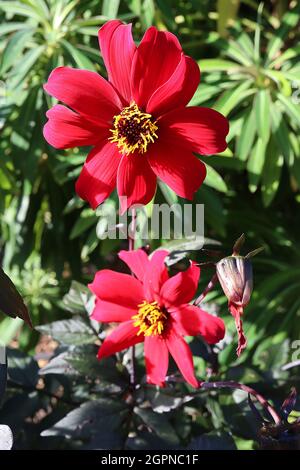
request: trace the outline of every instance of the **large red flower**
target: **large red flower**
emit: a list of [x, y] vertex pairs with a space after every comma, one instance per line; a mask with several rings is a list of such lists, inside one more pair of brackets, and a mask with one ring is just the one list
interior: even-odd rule
[[223, 151], [227, 148], [225, 138], [228, 132], [228, 122], [221, 114], [211, 109], [202, 107], [186, 107], [196, 90], [200, 80], [200, 72], [196, 62], [184, 54], [176, 36], [168, 32], [159, 31], [154, 27], [148, 28], [138, 48], [134, 43], [131, 32], [131, 25], [126, 25], [116, 19], [106, 23], [99, 31], [99, 44], [108, 75], [108, 82], [95, 72], [64, 67], [55, 68], [43, 89], [68, 106], [56, 105], [47, 112], [48, 121], [44, 128], [44, 135], [47, 141], [56, 148], [64, 149], [79, 146], [93, 146], [76, 184], [77, 193], [95, 208], [107, 198], [116, 186], [120, 197], [122, 213], [135, 203], [147, 204], [155, 194], [157, 176], [180, 196], [191, 200], [206, 176], [206, 167], [192, 152], [207, 155]]
[[99, 350], [98, 358], [104, 358], [143, 341], [148, 383], [164, 386], [168, 366], [170, 353], [186, 381], [194, 387], [198, 387], [198, 382], [194, 374], [193, 359], [190, 349], [183, 337], [190, 336], [202, 335], [208, 343], [216, 343], [224, 337], [225, 329], [223, 321], [219, 318], [211, 315], [197, 307], [189, 304], [196, 292], [199, 280], [200, 270], [193, 262], [187, 270], [170, 277], [164, 263], [165, 258], [168, 252], [164, 250], [156, 251], [150, 259], [142, 249], [134, 251], [121, 251], [119, 256], [128, 265], [135, 277], [128, 274], [123, 274], [109, 270], [102, 270], [97, 273], [93, 282], [89, 287], [96, 296], [95, 307], [91, 318], [100, 322], [121, 322], [106, 338]]

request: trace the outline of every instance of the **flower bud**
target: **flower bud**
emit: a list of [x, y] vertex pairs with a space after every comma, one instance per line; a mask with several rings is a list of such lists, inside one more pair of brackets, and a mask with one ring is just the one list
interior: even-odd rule
[[218, 279], [227, 298], [229, 310], [234, 317], [238, 336], [238, 340], [237, 355], [239, 356], [246, 346], [247, 341], [243, 331], [243, 327], [241, 317], [243, 314], [244, 309], [249, 303], [253, 287], [252, 265], [250, 259], [264, 249], [261, 247], [250, 252], [244, 257], [240, 255], [240, 251], [245, 241], [245, 236], [243, 233], [236, 241], [233, 247], [233, 252], [231, 256], [221, 259], [216, 265], [216, 272]]
[[219, 261], [216, 266], [216, 270], [219, 281], [228, 300], [228, 307], [235, 320], [236, 327], [238, 335], [238, 340], [237, 355], [239, 356], [246, 347], [247, 341], [243, 331], [243, 326], [241, 318], [245, 306], [249, 303], [253, 287], [252, 265], [250, 260], [244, 257], [237, 255], [233, 255]]
[[252, 265], [250, 260], [241, 256], [230, 256], [219, 261], [216, 266], [216, 269], [219, 281], [226, 296], [228, 301], [238, 306], [245, 307], [249, 302], [253, 287]]

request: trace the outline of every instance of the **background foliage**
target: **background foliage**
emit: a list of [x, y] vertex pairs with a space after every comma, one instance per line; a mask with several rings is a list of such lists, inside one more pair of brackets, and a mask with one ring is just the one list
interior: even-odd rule
[[[111, 17], [133, 22], [135, 39], [140, 39], [146, 28], [153, 24], [178, 35], [186, 53], [198, 61], [202, 73], [201, 84], [190, 104], [214, 107], [230, 119], [229, 148], [221, 155], [206, 157], [208, 176], [194, 201], [205, 204], [206, 237], [219, 243], [219, 257], [230, 252], [232, 243], [242, 232], [246, 232], [249, 250], [263, 244], [265, 251], [254, 260], [255, 292], [244, 318], [249, 347], [239, 360], [235, 355], [236, 341], [233, 322], [227, 311], [226, 300], [218, 289], [208, 297], [208, 308], [218, 309], [227, 324], [229, 333], [222, 345], [213, 352], [198, 340], [192, 342], [199, 376], [204, 377], [213, 370], [222, 381], [233, 379], [252, 385], [279, 405], [292, 384], [298, 385], [297, 368], [282, 369], [292, 358], [294, 340], [300, 339], [300, 287], [299, 243], [300, 129], [299, 2], [285, 0], [261, 3], [253, 1], [163, 0], [0, 0], [0, 253], [3, 269], [13, 280], [28, 305], [36, 330], [23, 327], [22, 321], [3, 318], [0, 324], [0, 342], [9, 346], [9, 381], [4, 403], [0, 412], [0, 423], [8, 424], [13, 429], [16, 448], [111, 448], [222, 447], [255, 448], [257, 425], [243, 394], [223, 392], [199, 392], [196, 396], [179, 384], [172, 390], [157, 391], [142, 385], [134, 402], [128, 391], [128, 358], [125, 354], [104, 364], [95, 360], [95, 342], [99, 341], [97, 327], [88, 321], [89, 293], [76, 282], [67, 296], [72, 279], [85, 285], [101, 267], [125, 268], [118, 263], [116, 253], [127, 245], [125, 241], [98, 240], [96, 230], [100, 231], [106, 216], [99, 210], [95, 213], [75, 196], [74, 184], [88, 149], [61, 152], [49, 147], [41, 135], [46, 113], [53, 100], [44, 94], [42, 87], [52, 69], [63, 64], [93, 70], [106, 75], [98, 49], [97, 30]], [[161, 184], [155, 202], [180, 202], [174, 193]], [[203, 288], [213, 273], [211, 268], [202, 269]], [[200, 261], [210, 261], [202, 252], [194, 251], [192, 256]], [[117, 199], [115, 193], [110, 198], [112, 211], [117, 206]], [[143, 361], [140, 353], [138, 374], [143, 377]], [[53, 337], [53, 341], [43, 349], [46, 334]], [[98, 433], [104, 419], [106, 434]], [[78, 427], [84, 419], [90, 425]], [[219, 366], [214, 370], [216, 356]], [[162, 239], [154, 248], [166, 242]]]

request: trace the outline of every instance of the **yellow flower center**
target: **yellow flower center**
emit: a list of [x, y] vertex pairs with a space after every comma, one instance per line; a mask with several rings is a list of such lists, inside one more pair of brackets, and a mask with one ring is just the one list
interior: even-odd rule
[[112, 135], [109, 140], [116, 143], [118, 148], [122, 154], [129, 154], [136, 151], [139, 153], [145, 153], [149, 144], [154, 142], [155, 138], [158, 138], [156, 132], [158, 128], [155, 121], [152, 120], [151, 114], [145, 113], [138, 108], [137, 104], [133, 102], [129, 107], [125, 107], [119, 115], [114, 116], [113, 127], [110, 131]]
[[146, 336], [156, 335], [160, 335], [165, 330], [167, 318], [167, 314], [160, 308], [157, 301], [150, 303], [144, 300], [143, 303], [138, 305], [138, 313], [131, 318], [134, 320], [134, 326], [139, 328], [138, 335], [143, 334]]

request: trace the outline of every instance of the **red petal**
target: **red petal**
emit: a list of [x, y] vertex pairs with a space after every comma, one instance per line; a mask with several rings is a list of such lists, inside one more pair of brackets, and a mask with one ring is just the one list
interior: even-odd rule
[[133, 276], [105, 269], [97, 272], [93, 281], [89, 286], [90, 290], [101, 300], [115, 304], [117, 309], [120, 306], [137, 311], [138, 305], [144, 300], [142, 284], [136, 279]]
[[180, 145], [184, 145], [190, 149], [203, 155], [209, 155], [224, 151], [227, 146], [225, 138], [229, 130], [229, 125], [227, 119], [221, 114], [213, 109], [200, 107], [187, 107], [177, 109], [166, 114], [159, 121], [159, 128], [161, 132], [168, 133], [170, 138]]
[[127, 251], [123, 250], [119, 252], [119, 258], [125, 262], [132, 272], [139, 280], [143, 281], [145, 273], [149, 265], [149, 261], [146, 252], [142, 249], [131, 251]]
[[142, 335], [137, 336], [138, 328], [133, 326], [133, 321], [127, 321], [122, 323], [114, 330], [108, 335], [100, 348], [98, 352], [98, 359], [104, 358], [128, 348], [136, 344], [144, 341], [144, 336]]
[[149, 165], [146, 158], [142, 155], [130, 154], [122, 157], [118, 170], [117, 179], [117, 183], [118, 193], [120, 200], [121, 213], [123, 214], [126, 210], [136, 204], [148, 204], [154, 196], [156, 189], [156, 177]]
[[145, 297], [149, 302], [156, 301], [160, 302], [160, 291], [163, 284], [167, 281], [169, 277], [167, 269], [164, 262], [166, 257], [170, 253], [165, 250], [159, 250], [154, 252], [150, 259], [150, 261], [144, 277], [144, 291]]
[[205, 178], [206, 174], [206, 166], [197, 158], [196, 158], [188, 148], [181, 147], [170, 141], [164, 140], [165, 136], [160, 136], [159, 141], [153, 145], [152, 145], [147, 154], [150, 165], [155, 174], [181, 197], [192, 200], [195, 192], [198, 190]]
[[238, 335], [238, 346], [236, 352], [238, 357], [243, 351], [247, 345], [247, 340], [244, 333], [243, 329], [243, 325], [241, 317], [243, 314], [243, 308], [242, 306], [238, 306], [230, 302], [229, 305], [229, 309], [235, 320], [235, 323]]
[[199, 387], [199, 383], [195, 376], [194, 371], [193, 359], [191, 351], [189, 347], [183, 338], [175, 333], [174, 331], [170, 331], [170, 332], [166, 338], [166, 342], [170, 353], [174, 359], [180, 371], [187, 382], [194, 387], [197, 388]]
[[74, 69], [70, 67], [58, 67], [52, 71], [47, 82], [44, 86], [45, 91], [76, 111], [98, 122], [111, 122], [114, 115], [118, 113], [121, 107], [121, 103], [117, 94], [111, 85], [103, 78], [95, 72], [84, 70]]
[[149, 336], [145, 337], [144, 346], [144, 351], [146, 367], [147, 375], [147, 383], [154, 384], [163, 387], [165, 384], [165, 380], [168, 369], [169, 358], [169, 354], [167, 346], [165, 340], [159, 336]]
[[76, 192], [81, 198], [89, 202], [92, 208], [94, 209], [108, 197], [116, 186], [117, 170], [120, 160], [120, 156], [118, 150], [115, 145], [105, 140], [90, 152], [76, 183]]
[[206, 312], [198, 307], [191, 305], [184, 305], [172, 312], [172, 317], [176, 323], [176, 328], [181, 335], [194, 336], [201, 335], [207, 343], [214, 344], [220, 341], [225, 336], [225, 326], [223, 320]]
[[197, 63], [191, 58], [182, 54], [180, 62], [169, 80], [154, 92], [149, 101], [147, 107], [147, 112], [158, 116], [178, 107], [187, 105], [193, 96], [197, 88], [200, 81], [200, 71]]
[[98, 34], [100, 49], [108, 74], [109, 81], [112, 83], [128, 104], [131, 100], [131, 94], [130, 79], [132, 62], [136, 47], [132, 37], [131, 24], [125, 25], [116, 19], [108, 22], [100, 29]]
[[198, 285], [200, 273], [200, 268], [194, 264], [190, 264], [192, 265], [184, 272], [180, 272], [166, 281], [162, 287], [160, 294], [161, 301], [165, 307], [169, 308], [190, 302], [194, 296], [196, 292]]
[[122, 322], [130, 320], [132, 316], [136, 314], [138, 308], [128, 308], [118, 304], [105, 301], [101, 300], [97, 298], [94, 309], [91, 315], [91, 318], [97, 321], [102, 322]]
[[56, 148], [62, 149], [71, 148], [78, 146], [87, 146], [96, 144], [108, 134], [108, 130], [106, 128], [98, 126], [85, 118], [62, 105], [56, 105], [46, 112], [48, 120], [43, 130], [44, 137], [49, 144]]
[[146, 32], [137, 50], [133, 60], [132, 73], [132, 95], [135, 102], [142, 108], [146, 109], [148, 100], [157, 89], [166, 82], [167, 82], [174, 72], [181, 58], [182, 50], [178, 39], [171, 33], [162, 31], [158, 31], [155, 27], [150, 27]]

